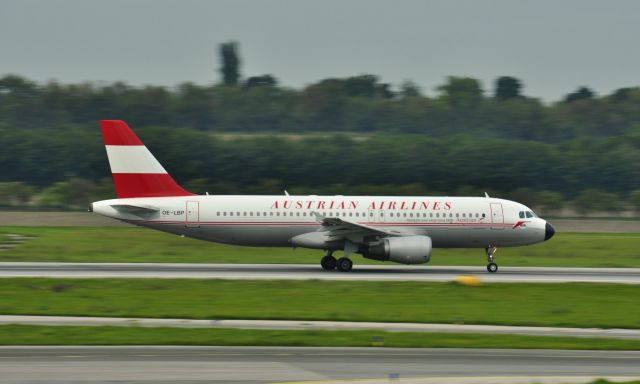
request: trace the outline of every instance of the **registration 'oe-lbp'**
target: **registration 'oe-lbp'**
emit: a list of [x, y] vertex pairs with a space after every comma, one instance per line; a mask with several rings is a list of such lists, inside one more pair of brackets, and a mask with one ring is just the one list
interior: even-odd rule
[[[549, 240], [554, 234], [554, 229], [549, 223], [535, 215], [531, 209], [517, 202], [489, 197], [436, 197], [360, 196], [296, 196], [285, 193], [281, 195], [195, 195], [179, 186], [124, 121], [104, 120], [100, 123], [116, 191], [117, 199], [92, 202], [90, 210], [99, 214], [134, 224], [189, 237], [216, 242], [249, 246], [300, 247], [324, 250], [326, 254], [321, 260], [321, 267], [327, 270], [351, 271], [353, 263], [349, 257], [355, 253], [370, 259], [407, 264], [420, 264], [429, 262], [433, 248], [477, 248], [486, 250], [488, 272], [496, 272], [498, 267], [493, 258], [497, 247], [523, 246]], [[339, 249], [344, 255], [337, 260], [332, 254]]]

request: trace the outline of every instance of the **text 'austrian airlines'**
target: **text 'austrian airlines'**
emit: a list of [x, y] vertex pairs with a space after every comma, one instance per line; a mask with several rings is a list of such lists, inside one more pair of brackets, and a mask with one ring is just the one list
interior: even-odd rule
[[[178, 185], [124, 121], [102, 120], [100, 124], [118, 198], [91, 203], [91, 211], [126, 222], [184, 236], [215, 242], [248, 246], [300, 247], [323, 250], [328, 253], [321, 259], [321, 267], [327, 270], [351, 271], [353, 264], [349, 256], [356, 253], [370, 259], [407, 264], [420, 264], [429, 262], [433, 248], [477, 248], [486, 250], [488, 272], [496, 272], [498, 267], [494, 260], [496, 248], [535, 244], [549, 239], [556, 233], [549, 223], [535, 215], [531, 209], [517, 202], [489, 197], [434, 197], [366, 196], [315, 196], [271, 195], [249, 196], [194, 195]], [[345, 253], [337, 260], [332, 254], [339, 249]]]

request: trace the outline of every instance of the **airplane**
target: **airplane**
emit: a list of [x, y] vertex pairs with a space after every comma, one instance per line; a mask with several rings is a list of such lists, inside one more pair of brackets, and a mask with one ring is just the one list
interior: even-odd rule
[[[369, 259], [407, 264], [421, 264], [430, 261], [433, 248], [480, 248], [485, 250], [487, 259], [487, 271], [493, 273], [499, 269], [495, 259], [496, 248], [529, 245], [549, 240], [556, 233], [552, 226], [526, 206], [517, 202], [486, 196], [477, 197], [419, 196], [344, 196], [290, 195], [286, 191], [281, 195], [195, 195], [180, 187], [125, 122], [118, 120], [101, 120], [100, 125], [116, 191], [117, 198], [94, 202], [90, 206], [89, 211], [129, 223], [183, 236], [214, 242], [246, 246], [299, 247], [326, 251], [319, 264], [325, 270], [351, 271], [353, 266], [350, 256], [355, 253]], [[337, 259], [332, 254], [342, 250], [343, 256]]]

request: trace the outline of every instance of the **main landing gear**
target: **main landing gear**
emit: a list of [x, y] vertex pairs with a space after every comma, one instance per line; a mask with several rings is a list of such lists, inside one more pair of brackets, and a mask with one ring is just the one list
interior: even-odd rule
[[494, 256], [497, 249], [496, 247], [491, 246], [486, 248], [487, 257], [488, 261], [487, 267], [487, 271], [491, 273], [494, 273], [498, 271], [498, 266], [494, 261]]
[[332, 270], [337, 269], [338, 271], [345, 272], [351, 271], [352, 267], [353, 267], [353, 263], [350, 259], [346, 257], [342, 257], [338, 259], [332, 256], [332, 252], [330, 250], [329, 253], [321, 259], [321, 265], [324, 270]]

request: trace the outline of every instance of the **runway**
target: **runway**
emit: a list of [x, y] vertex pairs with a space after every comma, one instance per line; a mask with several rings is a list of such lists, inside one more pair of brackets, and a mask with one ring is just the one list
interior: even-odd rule
[[594, 377], [613, 377], [629, 379], [640, 376], [640, 352], [574, 351], [548, 350], [446, 349], [337, 348], [290, 347], [114, 347], [0, 347], [0, 383], [28, 382], [33, 383], [104, 383], [118, 381], [133, 383], [197, 383], [270, 382], [316, 380], [343, 380], [366, 379], [368, 383], [376, 379], [388, 383], [390, 378], [407, 379], [407, 382], [495, 383], [540, 382], [574, 382], [578, 376], [585, 382]]
[[0, 264], [0, 278], [17, 277], [103, 278], [193, 278], [244, 279], [270, 279], [303, 280], [313, 279], [328, 280], [422, 281], [451, 281], [462, 275], [475, 275], [485, 282], [516, 282], [549, 283], [578, 282], [640, 284], [640, 268], [568, 268], [546, 267], [501, 267], [497, 273], [489, 274], [483, 265], [451, 267], [435, 266], [360, 265], [356, 264], [351, 272], [323, 271], [319, 265], [295, 264], [163, 264], [141, 263], [23, 263], [5, 262]]

